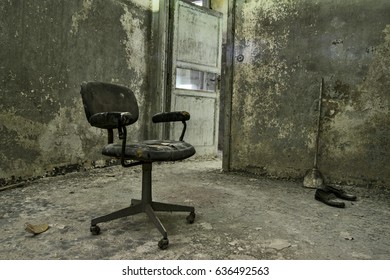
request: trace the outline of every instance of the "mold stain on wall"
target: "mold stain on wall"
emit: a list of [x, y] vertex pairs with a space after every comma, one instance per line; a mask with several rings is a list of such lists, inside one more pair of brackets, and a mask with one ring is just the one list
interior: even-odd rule
[[[0, 185], [47, 174], [66, 166], [89, 166], [94, 162], [106, 158], [102, 156], [100, 150], [107, 138], [105, 131], [91, 127], [86, 120], [80, 97], [80, 84], [84, 81], [95, 80], [118, 83], [129, 86], [136, 93], [141, 111], [147, 97], [144, 93], [148, 85], [147, 75], [148, 45], [148, 26], [150, 19], [150, 1], [132, 0], [77, 0], [65, 1], [59, 0], [41, 1], [24, 0], [26, 1], [0, 1], [0, 59], [1, 63], [0, 68], [0, 138], [2, 145], [0, 149]], [[140, 124], [136, 124], [128, 130], [134, 140], [141, 138]], [[140, 123], [147, 116], [140, 116]]]
[[325, 77], [325, 86], [320, 147], [320, 167], [329, 182], [344, 182], [362, 184], [390, 185], [390, 171], [385, 159], [390, 157], [388, 124], [389, 92], [389, 21], [390, 3], [383, 0], [373, 3], [367, 0], [339, 1], [330, 0], [317, 2], [309, 1], [265, 1], [236, 1], [234, 84], [232, 100], [232, 138], [231, 165], [232, 169], [263, 173], [271, 176], [301, 178], [313, 162], [320, 78]]
[[[380, 184], [384, 184], [386, 176], [390, 171], [386, 164], [381, 167], [382, 163], [387, 161], [390, 145], [388, 132], [389, 118], [390, 82], [388, 77], [390, 77], [390, 44], [389, 37], [390, 25], [387, 25], [383, 31], [384, 37], [383, 41], [374, 47], [370, 47], [367, 51], [367, 55], [372, 57], [366, 74], [362, 80], [356, 85], [345, 84], [339, 80], [335, 81], [333, 87], [329, 89], [325, 114], [326, 119], [325, 124], [327, 129], [325, 137], [330, 143], [326, 149], [326, 154], [331, 155], [334, 161], [343, 163], [343, 158], [350, 158], [351, 165], [355, 168], [363, 170], [372, 174], [372, 183]], [[363, 172], [361, 175], [355, 174], [353, 179], [358, 180], [364, 178]], [[333, 166], [327, 167], [336, 173]]]
[[92, 9], [93, 1], [94, 0], [83, 0], [82, 5], [82, 9], [72, 15], [72, 19], [71, 32], [73, 34], [77, 34], [78, 32], [79, 25], [82, 21], [87, 19]]
[[[142, 78], [147, 71], [145, 60], [145, 53], [147, 52], [147, 48], [146, 44], [147, 40], [146, 36], [150, 31], [147, 30], [147, 26], [142, 25], [142, 24], [138, 18], [134, 17], [133, 13], [129, 9], [125, 4], [122, 4], [123, 9], [123, 13], [120, 20], [122, 27], [125, 32], [126, 36], [122, 41], [122, 43], [125, 47], [126, 55], [125, 59], [129, 70], [135, 69], [136, 76], [134, 80], [135, 85], [135, 89], [142, 88], [142, 83], [144, 83], [144, 79]], [[141, 94], [140, 92], [135, 92], [137, 99], [138, 100], [142, 101]]]
[[[256, 151], [264, 151], [260, 157], [272, 159], [272, 142], [263, 140], [265, 133], [271, 133], [277, 139], [285, 139], [293, 132], [295, 124], [292, 119], [278, 120], [278, 112], [284, 108], [280, 102], [290, 87], [288, 83], [290, 72], [294, 71], [282, 54], [282, 50], [288, 45], [289, 27], [283, 25], [286, 21], [294, 18], [297, 14], [294, 3], [290, 1], [246, 1], [242, 6], [239, 12], [238, 36], [235, 49], [236, 57], [243, 56], [243, 62], [235, 61], [235, 85], [241, 89], [239, 93], [233, 95], [233, 107], [239, 111], [240, 120], [243, 124], [238, 131], [237, 138], [249, 138], [252, 145], [247, 145], [246, 141], [239, 141], [241, 147], [245, 153], [236, 155], [247, 165], [252, 165], [253, 157], [257, 156]], [[273, 25], [281, 26], [279, 30], [274, 30]], [[284, 150], [288, 147], [280, 147]], [[257, 117], [260, 112], [261, 117]]]

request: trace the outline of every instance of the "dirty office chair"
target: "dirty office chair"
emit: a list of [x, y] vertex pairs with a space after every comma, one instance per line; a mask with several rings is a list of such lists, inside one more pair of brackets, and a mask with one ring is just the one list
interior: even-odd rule
[[[183, 141], [183, 139], [186, 129], [186, 123], [190, 118], [190, 114], [186, 112], [176, 112], [162, 113], [154, 115], [152, 119], [153, 123], [182, 121], [183, 125], [183, 129], [179, 141], [169, 140], [148, 140], [135, 143], [128, 143], [126, 127], [136, 122], [139, 115], [138, 105], [135, 96], [131, 90], [123, 86], [108, 83], [98, 82], [84, 82], [81, 86], [81, 95], [87, 119], [92, 126], [108, 130], [108, 144], [103, 147], [102, 154], [111, 157], [120, 158], [123, 167], [130, 167], [138, 165], [142, 165], [142, 197], [140, 200], [132, 199], [130, 206], [107, 215], [92, 219], [90, 230], [95, 236], [101, 232], [98, 223], [105, 222], [120, 218], [145, 212], [163, 236], [157, 245], [162, 249], [167, 248], [169, 243], [166, 230], [157, 216], [154, 211], [179, 211], [190, 212], [187, 218], [188, 223], [193, 223], [195, 218], [195, 211], [194, 207], [163, 203], [152, 201], [152, 163], [156, 161], [173, 161], [182, 160], [190, 157], [195, 154], [195, 150], [193, 146]], [[114, 129], [118, 129], [118, 136], [122, 143], [114, 143]]]

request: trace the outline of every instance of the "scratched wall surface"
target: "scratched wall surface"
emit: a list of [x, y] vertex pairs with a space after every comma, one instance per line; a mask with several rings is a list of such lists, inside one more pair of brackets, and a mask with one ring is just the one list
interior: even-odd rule
[[323, 99], [322, 127], [320, 137], [319, 168], [328, 182], [390, 186], [390, 121], [389, 110], [390, 86], [390, 1], [349, 0], [341, 1], [331, 0], [313, 1], [309, 0], [295, 1], [248, 0], [236, 2], [234, 85], [232, 100], [231, 169], [249, 171], [277, 177], [301, 178], [313, 164], [320, 77], [325, 78], [325, 89]]
[[[39, 176], [52, 172], [55, 167], [72, 165], [81, 166], [89, 162], [104, 158], [100, 153], [101, 146], [106, 142], [106, 132], [89, 126], [85, 117], [79, 93], [80, 85], [83, 81], [95, 80], [123, 84], [132, 88], [138, 99], [141, 111], [147, 104], [146, 91], [148, 86], [147, 71], [147, 63], [150, 33], [151, 1], [131, 0], [44, 0], [38, 1], [25, 0], [21, 1], [0, 1], [0, 132], [0, 185], [23, 178]], [[142, 134], [137, 123], [128, 133], [134, 139], [140, 138]], [[143, 121], [145, 115], [141, 115], [139, 123]]]

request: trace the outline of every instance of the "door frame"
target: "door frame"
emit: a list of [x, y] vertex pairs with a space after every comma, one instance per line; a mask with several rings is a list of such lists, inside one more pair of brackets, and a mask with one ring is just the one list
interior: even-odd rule
[[222, 70], [221, 85], [221, 89], [224, 93], [224, 109], [223, 116], [223, 130], [222, 171], [231, 171], [231, 134], [232, 100], [234, 85], [234, 72], [235, 50], [235, 26], [236, 0], [228, 0], [228, 6], [226, 38], [226, 43], [225, 47], [222, 51], [222, 65], [224, 66]]

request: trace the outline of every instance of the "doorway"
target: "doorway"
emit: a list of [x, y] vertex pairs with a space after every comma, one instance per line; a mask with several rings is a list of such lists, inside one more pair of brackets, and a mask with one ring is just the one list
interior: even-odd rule
[[[190, 112], [191, 118], [187, 132], [186, 141], [195, 146], [198, 155], [205, 156], [218, 156], [218, 145], [220, 94], [221, 60], [222, 48], [222, 14], [203, 6], [209, 4], [208, 1], [195, 1], [171, 0], [168, 34], [169, 38], [167, 72], [167, 90], [166, 99], [167, 109], [171, 111], [184, 110]], [[169, 137], [177, 139], [181, 132], [181, 124], [168, 124], [167, 130]]]

